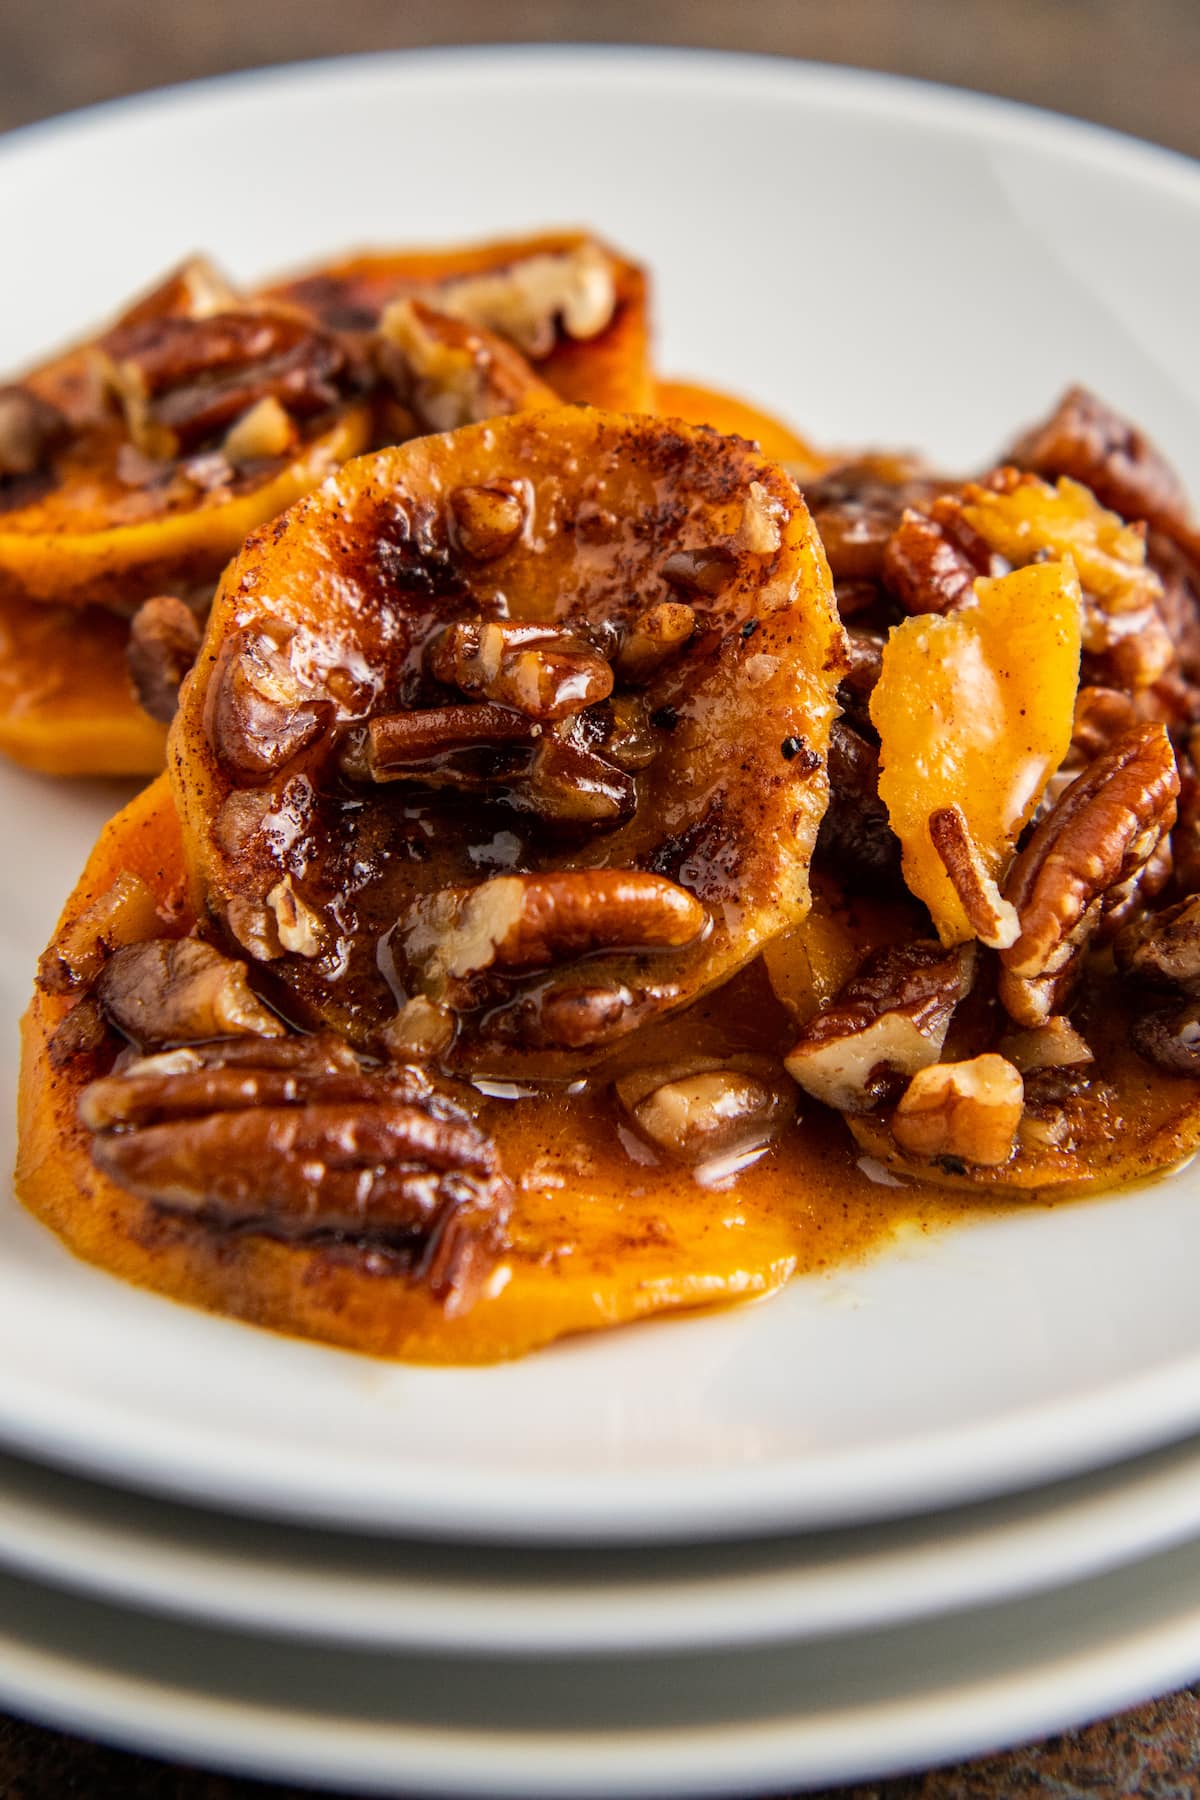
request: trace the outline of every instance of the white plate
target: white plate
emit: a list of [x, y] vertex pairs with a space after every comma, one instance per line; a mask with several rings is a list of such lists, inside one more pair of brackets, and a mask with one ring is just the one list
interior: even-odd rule
[[499, 1797], [735, 1794], [875, 1778], [1043, 1736], [1173, 1689], [1200, 1674], [1200, 1545], [1194, 1542], [1144, 1563], [1045, 1596], [900, 1629], [715, 1654], [525, 1661], [386, 1655], [218, 1631], [118, 1610], [0, 1574], [0, 1705], [48, 1723], [174, 1759], [280, 1779], [393, 1794], [400, 1779], [406, 1792]]
[[0, 1455], [0, 1565], [44, 1582], [142, 1610], [328, 1644], [511, 1657], [723, 1648], [878, 1629], [1041, 1592], [1120, 1567], [1200, 1534], [1200, 1440], [1189, 1440], [1139, 1460], [1051, 1487], [910, 1520], [804, 1536], [689, 1546], [597, 1550], [467, 1546], [315, 1531], [274, 1521], [253, 1521], [154, 1500]]
[[[672, 53], [526, 51], [353, 60], [156, 96], [15, 137], [0, 147], [0, 241], [34, 246], [7, 268], [0, 367], [69, 332], [195, 244], [249, 276], [361, 240], [445, 239], [583, 218], [649, 260], [659, 275], [664, 367], [695, 372], [767, 400], [827, 441], [915, 441], [949, 462], [980, 460], [1074, 379], [1089, 381], [1155, 433], [1200, 493], [1200, 376], [1193, 297], [1200, 289], [1200, 171], [1184, 161], [1061, 120], [920, 86], [775, 62]], [[78, 1266], [12, 1204], [0, 1216], [0, 1434], [12, 1444], [129, 1482], [297, 1517], [445, 1535], [625, 1541], [849, 1522], [985, 1495], [1070, 1473], [1200, 1427], [1197, 1180], [1187, 1175], [1121, 1198], [1022, 1213], [892, 1250], [865, 1267], [798, 1283], [769, 1305], [569, 1344], [511, 1367], [453, 1372], [387, 1367], [192, 1314]], [[33, 960], [103, 808], [96, 800], [7, 772], [0, 779], [5, 1018], [23, 1004]]]

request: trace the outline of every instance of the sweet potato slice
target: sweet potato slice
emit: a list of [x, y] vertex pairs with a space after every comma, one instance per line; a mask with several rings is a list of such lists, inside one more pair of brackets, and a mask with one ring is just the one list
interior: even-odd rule
[[79, 433], [55, 459], [51, 484], [30, 480], [26, 498], [13, 486], [0, 513], [0, 598], [16, 602], [105, 607], [128, 614], [148, 595], [212, 581], [251, 529], [280, 512], [365, 447], [369, 436], [368, 409], [357, 405], [309, 437], [295, 452], [206, 491], [183, 474], [160, 485], [130, 486], [120, 479], [119, 464], [128, 440], [122, 424], [103, 421]]
[[[538, 373], [565, 401], [582, 402], [617, 411], [652, 411], [655, 391], [650, 358], [649, 280], [643, 269], [584, 232], [564, 231], [470, 245], [364, 252], [286, 277], [263, 290], [264, 298], [302, 307], [324, 323], [341, 330], [372, 330], [390, 301], [414, 297], [510, 337], [529, 358]], [[577, 311], [564, 314], [563, 301], [582, 294]]]
[[959, 835], [977, 861], [980, 881], [994, 883], [1002, 875], [1017, 838], [1070, 744], [1080, 653], [1080, 593], [1072, 564], [1038, 563], [1002, 577], [977, 581], [974, 600], [953, 613], [915, 616], [894, 629], [883, 648], [881, 673], [869, 706], [881, 741], [879, 790], [902, 848], [906, 884], [929, 908], [944, 943], [956, 943], [976, 932], [936, 843], [938, 816], [957, 813]]
[[692, 424], [705, 425], [725, 434], [741, 436], [757, 444], [764, 455], [786, 465], [797, 481], [809, 480], [835, 465], [838, 459], [822, 452], [785, 421], [741, 397], [700, 384], [664, 378], [655, 383], [655, 410], [664, 416], [680, 418]]
[[[94, 1069], [87, 1056], [65, 1057], [60, 1028], [82, 1002], [40, 990], [24, 1019], [17, 1188], [23, 1203], [81, 1257], [119, 1276], [177, 1299], [264, 1326], [381, 1356], [433, 1363], [487, 1362], [521, 1354], [569, 1333], [606, 1328], [643, 1316], [769, 1293], [803, 1260], [828, 1254], [819, 1224], [792, 1198], [800, 1185], [821, 1185], [822, 1152], [792, 1143], [784, 1170], [751, 1170], [734, 1203], [695, 1181], [690, 1170], [659, 1167], [652, 1181], [632, 1181], [602, 1085], [578, 1103], [569, 1155], [570, 1187], [563, 1189], [561, 1167], [542, 1166], [543, 1148], [558, 1133], [560, 1100], [553, 1091], [515, 1107], [505, 1100], [477, 1101], [481, 1125], [493, 1134], [503, 1164], [523, 1174], [508, 1226], [508, 1246], [488, 1285], [456, 1316], [419, 1280], [350, 1242], [282, 1242], [267, 1234], [219, 1229], [201, 1217], [168, 1210], [126, 1190], [96, 1166], [77, 1106]], [[182, 839], [166, 779], [162, 777], [105, 827], [61, 919], [55, 942], [121, 878], [141, 881], [161, 898], [177, 892], [184, 873]], [[649, 1047], [653, 1059], [668, 1062], [729, 1038], [727, 1007], [719, 1018], [666, 1021]], [[741, 1012], [761, 1015], [762, 1005], [749, 996]], [[192, 922], [186, 911], [173, 920], [178, 933]], [[865, 1209], [863, 1232], [882, 1228]]]
[[255, 958], [286, 1011], [371, 1045], [414, 999], [442, 1008], [458, 1038], [451, 1055], [472, 1068], [522, 1054], [580, 1058], [720, 983], [808, 909], [808, 862], [826, 800], [825, 752], [843, 651], [823, 557], [794, 483], [743, 442], [670, 422], [565, 409], [504, 418], [363, 459], [250, 541], [223, 578], [196, 673], [185, 688], [169, 755], [196, 906], [230, 942]]
[[127, 623], [104, 608], [63, 608], [0, 600], [0, 752], [19, 764], [45, 774], [152, 775], [163, 767], [167, 729], [142, 711], [134, 699], [126, 663]]

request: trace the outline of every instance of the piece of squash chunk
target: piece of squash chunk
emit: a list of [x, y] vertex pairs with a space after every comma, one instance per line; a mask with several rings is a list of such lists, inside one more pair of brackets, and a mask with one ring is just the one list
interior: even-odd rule
[[1001, 877], [1019, 833], [1032, 815], [1048, 779], [1062, 761], [1070, 741], [1080, 659], [1082, 594], [1072, 561], [1068, 560], [1034, 564], [997, 579], [978, 579], [973, 602], [948, 615], [915, 615], [893, 630], [883, 652], [882, 673], [871, 702], [871, 715], [881, 738], [879, 791], [903, 850], [903, 871], [909, 889], [928, 906], [941, 941], [952, 945], [976, 934], [929, 830], [935, 813], [957, 807], [982, 870], [994, 881]]

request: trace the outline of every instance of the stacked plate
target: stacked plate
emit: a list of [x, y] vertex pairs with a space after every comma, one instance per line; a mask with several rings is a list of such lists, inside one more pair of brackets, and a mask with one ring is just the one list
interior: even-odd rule
[[[945, 1759], [1081, 1721], [1200, 1674], [1200, 1390], [1200, 1183], [1186, 1170], [1132, 1194], [1010, 1213], [933, 1237], [898, 1238], [868, 1264], [796, 1283], [770, 1304], [625, 1331], [489, 1370], [382, 1366], [184, 1311], [76, 1264], [12, 1202], [0, 1219], [0, 1705], [167, 1754], [306, 1781], [464, 1793], [733, 1793], [856, 1778]], [[698, 56], [528, 52], [352, 62], [218, 85], [93, 115], [0, 145], [0, 227], [31, 250], [8, 271], [0, 366], [14, 365], [197, 245], [249, 277], [353, 242], [468, 237], [580, 217], [647, 259], [659, 278], [663, 362], [768, 400], [824, 441], [920, 442], [947, 463], [976, 463], [1073, 378], [1093, 384], [1154, 432], [1200, 494], [1200, 384], [1191, 296], [1200, 290], [1200, 172], [1157, 152], [994, 103], [824, 70]], [[34, 962], [94, 833], [121, 795], [0, 773], [3, 1079], [15, 1088], [15, 1030]], [[70, 216], [72, 232], [48, 241], [33, 222]], [[261, 211], [244, 204], [245, 169], [260, 180]]]

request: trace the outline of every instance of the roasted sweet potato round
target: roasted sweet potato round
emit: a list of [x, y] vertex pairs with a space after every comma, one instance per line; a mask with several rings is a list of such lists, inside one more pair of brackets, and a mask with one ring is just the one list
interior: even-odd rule
[[[23, 1022], [17, 1187], [21, 1200], [80, 1256], [126, 1279], [213, 1311], [371, 1354], [427, 1362], [484, 1362], [517, 1355], [569, 1333], [606, 1328], [641, 1316], [770, 1293], [800, 1264], [856, 1249], [889, 1224], [886, 1211], [868, 1206], [852, 1215], [839, 1196], [818, 1216], [794, 1203], [796, 1190], [820, 1194], [829, 1182], [828, 1155], [799, 1140], [777, 1146], [788, 1161], [751, 1170], [734, 1200], [698, 1183], [687, 1167], [658, 1166], [651, 1181], [630, 1182], [631, 1165], [618, 1142], [607, 1080], [568, 1100], [553, 1087], [521, 1104], [474, 1095], [476, 1147], [491, 1135], [500, 1166], [520, 1173], [505, 1230], [468, 1306], [382, 1245], [358, 1242], [353, 1231], [331, 1231], [310, 1241], [222, 1223], [220, 1215], [132, 1190], [97, 1165], [90, 1126], [102, 1104], [109, 1115], [132, 1117], [153, 1079], [168, 1088], [181, 1061], [201, 1061], [219, 1084], [221, 1056], [230, 1057], [239, 1090], [245, 1086], [245, 1055], [268, 1064], [290, 1050], [303, 1057], [311, 1040], [276, 1035], [218, 1043], [181, 1058], [179, 1054], [132, 1065], [128, 1103], [118, 1106], [122, 1073], [107, 1074], [118, 1045], [101, 1025], [98, 1049], [89, 1033], [97, 1014], [86, 988], [51, 980], [40, 988]], [[59, 967], [63, 951], [79, 972], [78, 943], [117, 887], [161, 904], [177, 940], [194, 922], [178, 904], [184, 872], [182, 840], [167, 782], [163, 777], [105, 827], [56, 931], [46, 963]], [[714, 1003], [711, 1017], [690, 1015], [655, 1028], [644, 1053], [654, 1062], [673, 1065], [731, 1041], [730, 1007]], [[764, 1017], [761, 999], [749, 992], [735, 1009], [748, 1043]], [[568, 1130], [571, 1150], [543, 1168], [541, 1146], [561, 1139]], [[214, 1193], [230, 1171], [220, 1160], [214, 1170]], [[193, 1162], [204, 1149], [189, 1137]]]
[[808, 908], [808, 864], [826, 798], [824, 757], [843, 652], [824, 561], [794, 483], [742, 441], [660, 420], [571, 410], [509, 417], [362, 459], [249, 541], [222, 581], [196, 672], [185, 686], [169, 758], [196, 907], [225, 942], [255, 959], [280, 1006], [305, 1024], [328, 1023], [362, 1045], [421, 1027], [457, 1037], [446, 1054], [472, 1068], [520, 1053], [583, 1057], [726, 979]]
[[643, 269], [587, 233], [564, 230], [526, 238], [461, 245], [359, 253], [283, 279], [263, 290], [264, 298], [298, 307], [337, 330], [373, 331], [390, 303], [413, 297], [500, 335], [516, 346], [562, 399], [623, 411], [652, 411], [656, 403], [650, 352], [649, 281]]

